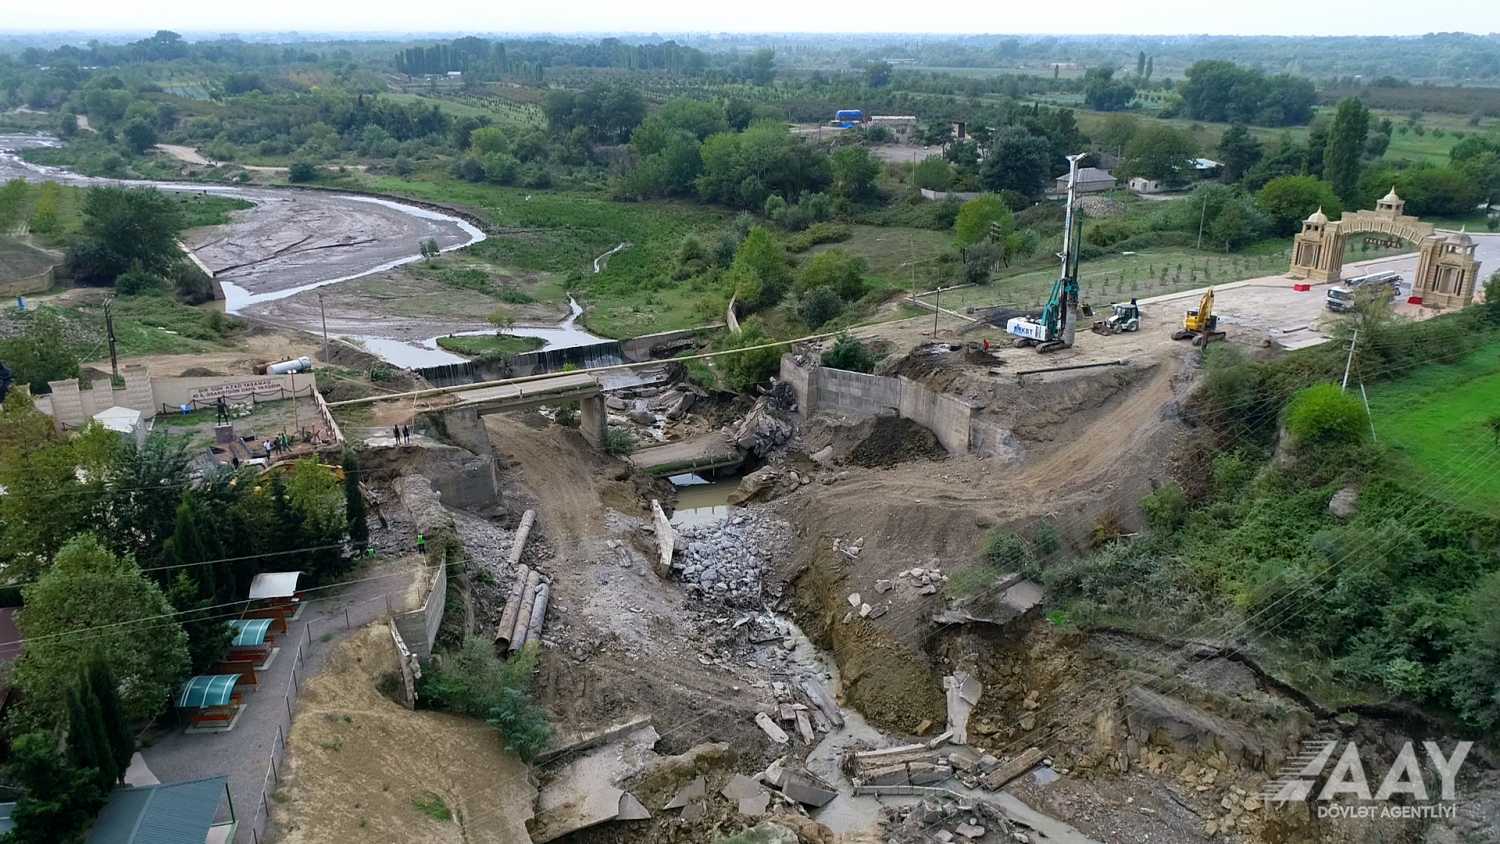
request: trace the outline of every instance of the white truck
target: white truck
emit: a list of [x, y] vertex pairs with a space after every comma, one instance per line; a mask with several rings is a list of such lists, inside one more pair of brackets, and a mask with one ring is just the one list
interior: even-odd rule
[[1325, 306], [1329, 311], [1340, 313], [1352, 311], [1360, 300], [1370, 297], [1379, 297], [1388, 301], [1399, 295], [1402, 278], [1398, 272], [1377, 272], [1344, 279], [1340, 285], [1330, 288], [1326, 293]]

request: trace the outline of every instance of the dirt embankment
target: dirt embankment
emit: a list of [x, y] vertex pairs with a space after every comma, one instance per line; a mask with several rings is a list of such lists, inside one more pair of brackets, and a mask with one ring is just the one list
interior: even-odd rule
[[394, 644], [387, 626], [376, 623], [338, 646], [324, 671], [305, 684], [288, 740], [289, 750], [279, 789], [271, 800], [273, 839], [291, 844], [356, 841], [489, 842], [493, 844], [530, 844], [524, 824], [536, 795], [525, 764], [506, 750], [500, 734], [480, 721], [432, 711], [410, 712], [377, 690], [384, 676], [397, 670]]

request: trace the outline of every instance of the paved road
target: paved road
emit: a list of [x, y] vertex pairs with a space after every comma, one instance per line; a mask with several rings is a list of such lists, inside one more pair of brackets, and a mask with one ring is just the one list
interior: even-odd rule
[[350, 632], [387, 615], [387, 595], [398, 612], [410, 592], [417, 569], [397, 558], [358, 570], [349, 584], [310, 594], [311, 600], [280, 641], [281, 650], [268, 670], [260, 673], [258, 690], [250, 694], [235, 726], [230, 732], [190, 734], [178, 727], [140, 752], [152, 774], [165, 783], [224, 774], [229, 776], [231, 796], [240, 826], [236, 842], [253, 842], [250, 828], [257, 809], [270, 755], [278, 743], [278, 734], [289, 729], [290, 723], [285, 697], [301, 644], [304, 658], [297, 671], [298, 683], [320, 670], [330, 650]]

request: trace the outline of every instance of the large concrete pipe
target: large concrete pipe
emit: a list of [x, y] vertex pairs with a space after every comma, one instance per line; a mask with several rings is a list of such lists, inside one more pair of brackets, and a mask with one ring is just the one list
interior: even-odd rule
[[521, 566], [516, 572], [512, 585], [507, 596], [506, 603], [496, 630], [494, 643], [501, 648], [508, 648], [520, 609], [521, 602], [527, 579], [532, 569], [526, 566]]
[[526, 633], [526, 638], [522, 645], [524, 647], [532, 643], [540, 643], [541, 635], [550, 594], [550, 582], [543, 582], [538, 589], [531, 608], [529, 623]]
[[536, 510], [529, 509], [524, 512], [515, 535], [508, 559], [509, 566], [513, 568], [518, 565], [526, 543], [536, 518]]
[[508, 649], [511, 653], [519, 650], [526, 638], [526, 632], [530, 623], [530, 608], [535, 600], [535, 596], [540, 584], [540, 573], [534, 569], [529, 572], [524, 590], [518, 606], [519, 610], [510, 638]]

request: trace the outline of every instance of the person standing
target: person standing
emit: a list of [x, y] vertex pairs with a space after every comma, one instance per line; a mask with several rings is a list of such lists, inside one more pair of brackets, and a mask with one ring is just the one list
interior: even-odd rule
[[402, 445], [402, 440], [401, 427], [398, 425], [393, 425], [393, 437], [396, 445]]
[[410, 445], [410, 440], [411, 434], [409, 425], [403, 427], [403, 437], [407, 445]]

